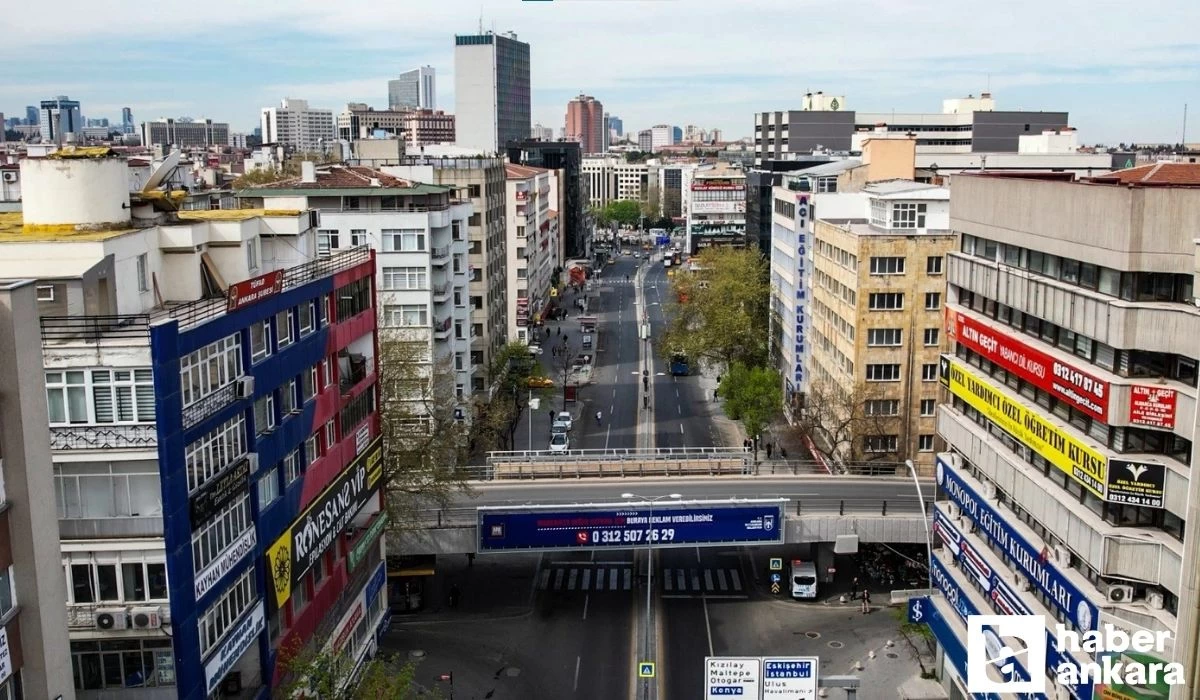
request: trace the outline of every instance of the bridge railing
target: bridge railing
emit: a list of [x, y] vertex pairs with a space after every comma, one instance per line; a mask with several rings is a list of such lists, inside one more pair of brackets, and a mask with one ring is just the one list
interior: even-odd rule
[[616, 459], [625, 458], [647, 459], [714, 458], [722, 458], [735, 457], [747, 460], [753, 459], [751, 453], [744, 448], [716, 447], [689, 447], [685, 448], [658, 448], [649, 450], [633, 448], [611, 449], [583, 449], [558, 452], [545, 450], [505, 451], [492, 451], [487, 453], [487, 463], [492, 464], [508, 462], [552, 461], [583, 461], [604, 458]]
[[655, 450], [622, 449], [618, 450], [575, 450], [563, 452], [534, 451], [489, 453], [486, 468], [473, 471], [477, 478], [485, 480], [520, 479], [553, 479], [599, 477], [695, 476], [752, 475], [752, 456], [743, 448], [664, 448]]

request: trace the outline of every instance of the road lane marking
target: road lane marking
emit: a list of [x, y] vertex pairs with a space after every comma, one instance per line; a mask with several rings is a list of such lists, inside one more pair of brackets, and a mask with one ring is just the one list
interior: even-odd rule
[[[582, 616], [582, 620], [587, 620], [588, 610], [590, 598], [590, 594], [585, 595], [585, 603], [583, 609]], [[585, 583], [584, 590], [586, 589], [587, 574], [590, 574], [590, 570], [585, 571], [585, 575], [584, 579]]]
[[696, 557], [698, 565], [700, 562], [701, 564], [701, 555], [700, 548], [697, 546], [695, 549]]
[[618, 569], [610, 569], [609, 586], [609, 590], [617, 591], [618, 575]]
[[575, 588], [578, 576], [579, 570], [572, 568], [570, 571], [568, 583], [568, 590], [575, 590]]
[[578, 684], [580, 669], [581, 657], [577, 655], [576, 663], [575, 667], [574, 686], [574, 691], [577, 692], [578, 690]]
[[742, 584], [740, 578], [739, 572], [736, 570], [731, 570], [731, 575], [733, 586], [735, 591], [742, 591]]
[[558, 591], [561, 587], [562, 581], [566, 572], [564, 569], [559, 569], [555, 572], [554, 589]]
[[[591, 569], [584, 569], [583, 572], [581, 589], [585, 591], [589, 590], [592, 571]], [[584, 619], [586, 619], [587, 602], [585, 597]]]
[[[541, 571], [540, 584], [540, 590], [546, 590], [548, 587], [549, 578], [551, 573], [550, 569], [545, 569]], [[535, 584], [536, 587], [539, 584]]]
[[728, 590], [726, 575], [724, 569], [718, 569], [717, 572], [718, 581], [720, 590], [724, 592]]
[[709, 656], [715, 656], [712, 638], [711, 623], [707, 603], [707, 597], [703, 596], [701, 598], [704, 612], [706, 631], [708, 640]]
[[[681, 423], [680, 428], [680, 432], [682, 436], [684, 433], [684, 427]], [[681, 411], [680, 412], [681, 414]]]

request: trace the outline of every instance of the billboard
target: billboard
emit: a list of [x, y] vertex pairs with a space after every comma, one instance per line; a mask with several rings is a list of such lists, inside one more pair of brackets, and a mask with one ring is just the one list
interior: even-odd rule
[[547, 550], [552, 549], [608, 549], [646, 547], [674, 547], [731, 544], [779, 544], [783, 542], [783, 500], [769, 501], [671, 503], [652, 508], [643, 503], [597, 504], [509, 507], [479, 507], [478, 512], [479, 551]]
[[795, 298], [795, 317], [794, 340], [795, 365], [793, 369], [793, 379], [798, 391], [804, 392], [807, 388], [807, 379], [804, 368], [808, 366], [807, 332], [809, 328], [808, 301], [807, 297], [808, 283], [808, 259], [809, 245], [807, 241], [810, 211], [809, 195], [801, 194], [796, 197], [794, 222], [796, 241], [795, 262], [796, 266], [794, 288]]
[[232, 312], [280, 293], [283, 287], [284, 275], [283, 270], [277, 270], [230, 285], [227, 294], [227, 311]]
[[1175, 423], [1176, 399], [1176, 391], [1170, 388], [1158, 386], [1152, 386], [1132, 385], [1130, 389], [1130, 398], [1129, 421], [1132, 424], [1173, 430]]
[[745, 213], [746, 209], [746, 204], [744, 200], [730, 200], [726, 201], [693, 201], [690, 206], [691, 213]]

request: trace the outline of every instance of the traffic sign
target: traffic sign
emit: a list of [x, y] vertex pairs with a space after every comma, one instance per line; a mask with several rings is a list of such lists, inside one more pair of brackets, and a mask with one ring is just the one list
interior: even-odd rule
[[762, 674], [761, 659], [757, 657], [706, 657], [705, 692], [705, 700], [719, 700], [731, 696], [737, 696], [749, 698], [760, 698], [762, 690]]
[[817, 699], [818, 673], [818, 657], [764, 657], [762, 661], [764, 684], [763, 700], [773, 699], [786, 700], [813, 700]]
[[640, 662], [638, 666], [638, 676], [641, 678], [655, 678], [655, 662]]
[[782, 579], [781, 578], [781, 574], [777, 573], [772, 573], [770, 579], [772, 583], [780, 583]]
[[774, 571], [781, 571], [783, 568], [783, 559], [779, 557], [773, 557], [769, 559], [769, 570]]
[[776, 582], [771, 584], [771, 591], [773, 594], [777, 594], [781, 593], [780, 584]]

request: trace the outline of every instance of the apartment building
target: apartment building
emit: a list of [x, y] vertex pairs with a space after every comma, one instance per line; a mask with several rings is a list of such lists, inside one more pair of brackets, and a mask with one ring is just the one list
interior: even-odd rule
[[231, 145], [229, 124], [214, 122], [210, 119], [200, 120], [161, 118], [157, 120], [143, 122], [141, 126], [142, 145], [146, 147], [163, 146], [171, 146], [183, 149], [195, 147], [225, 146]]
[[310, 108], [306, 100], [290, 98], [284, 98], [278, 107], [262, 108], [260, 120], [261, 124], [262, 144], [279, 144], [301, 152], [321, 152], [330, 147], [336, 133], [334, 116], [331, 110]]
[[[878, 461], [892, 468], [909, 458], [923, 471], [932, 472], [935, 444], [935, 408], [938, 395], [938, 361], [946, 341], [941, 326], [945, 288], [944, 257], [955, 239], [949, 229], [949, 194], [946, 189], [907, 181], [888, 181], [867, 186], [862, 193], [821, 199], [777, 187], [776, 201], [784, 208], [783, 220], [788, 218], [787, 197], [799, 198], [817, 211], [812, 234], [811, 273], [804, 281], [812, 295], [807, 308], [799, 305], [795, 318], [783, 314], [796, 328], [807, 320], [809, 331], [801, 344], [784, 331], [793, 348], [781, 354], [795, 378], [795, 366], [803, 366], [803, 354], [808, 354], [807, 378], [812, 395], [837, 398], [822, 410], [854, 411], [851, 434], [837, 445], [818, 445], [844, 461]], [[856, 210], [855, 215], [837, 217]]]
[[581, 94], [568, 102], [565, 120], [566, 138], [570, 141], [580, 142], [583, 154], [605, 153], [606, 149], [606, 132], [602, 102], [590, 96]]
[[587, 188], [590, 206], [602, 207], [611, 201], [624, 200], [640, 200], [648, 189], [649, 165], [643, 162], [639, 163], [628, 163], [623, 156], [592, 156], [584, 155], [581, 168], [582, 176]]
[[266, 209], [294, 208], [320, 211], [320, 224], [315, 236], [317, 256], [323, 258], [366, 245], [376, 252], [376, 287], [379, 291], [380, 320], [385, 338], [402, 337], [406, 342], [426, 342], [431, 372], [452, 372], [459, 399], [465, 400], [476, 373], [483, 370], [470, 363], [470, 328], [467, 230], [472, 211], [470, 203], [460, 200], [451, 186], [416, 183], [366, 167], [336, 165], [319, 167], [305, 161], [301, 176], [241, 192], [242, 200]]
[[[370, 654], [384, 611], [382, 545], [361, 533], [381, 512], [376, 372], [374, 257], [366, 246], [314, 261], [317, 212], [298, 209], [173, 211], [174, 192], [130, 192], [127, 162], [107, 148], [72, 149], [22, 161], [23, 213], [0, 215], [0, 276], [19, 272], [36, 279], [43, 370], [73, 676], [77, 698], [256, 697], [280, 684], [287, 654], [332, 639], [358, 661]], [[313, 543], [316, 520], [334, 514], [323, 526], [335, 537]]]
[[572, 142], [560, 142], [542, 143], [534, 140], [510, 144], [507, 153], [509, 163], [555, 170], [559, 172], [555, 185], [557, 206], [551, 205], [558, 212], [563, 249], [559, 257], [564, 260], [568, 257], [587, 257], [591, 241], [591, 219], [587, 216], [584, 202], [588, 201], [588, 181], [582, 174], [582, 154], [580, 144]]
[[[1200, 224], [1200, 167], [1162, 164], [1115, 172], [1080, 184], [1062, 176], [963, 175], [955, 179], [949, 221], [960, 240], [946, 260], [947, 302], [945, 324], [955, 348], [942, 359], [939, 372], [948, 400], [938, 408], [937, 427], [949, 450], [938, 455], [936, 476], [942, 498], [934, 509], [937, 532], [948, 545], [935, 554], [933, 582], [946, 596], [932, 599], [944, 684], [961, 694], [966, 673], [962, 650], [967, 614], [1041, 614], [1082, 634], [1109, 623], [1129, 633], [1145, 630], [1170, 633], [1169, 648], [1144, 660], [1184, 663], [1188, 686], [1145, 685], [1139, 697], [1195, 698], [1200, 524], [1191, 514], [1200, 494], [1200, 480], [1193, 479], [1200, 324], [1195, 282]], [[1093, 662], [1058, 650], [1050, 633], [1048, 652], [1052, 669], [1062, 660]], [[1101, 690], [1088, 684], [1068, 689], [1071, 697], [1090, 698]]]
[[472, 205], [467, 227], [467, 263], [470, 321], [467, 331], [470, 347], [469, 365], [483, 370], [473, 373], [469, 390], [474, 393], [487, 391], [489, 380], [486, 375], [492, 358], [508, 342], [507, 297], [508, 259], [507, 252], [506, 173], [504, 159], [496, 157], [478, 157], [474, 149], [451, 146], [432, 146], [425, 149], [425, 155], [401, 157], [396, 165], [381, 166], [381, 170], [390, 175], [407, 180], [451, 187]]
[[552, 206], [554, 202], [552, 182], [556, 174], [550, 170], [510, 164], [506, 166], [507, 182], [507, 264], [509, 269], [507, 296], [508, 338], [530, 343], [532, 325], [544, 314], [552, 300], [551, 287], [553, 271], [562, 265], [558, 213]]
[[664, 124], [661, 124], [651, 127], [651, 143], [649, 151], [657, 151], [663, 147], [677, 144], [679, 139], [676, 134], [676, 127]]
[[717, 246], [745, 247], [747, 243], [746, 232], [746, 174], [742, 167], [721, 163], [699, 167], [691, 174], [690, 199], [685, 209], [686, 225], [686, 249], [691, 255], [706, 247]]
[[0, 699], [75, 697], [65, 611], [66, 587], [62, 573], [56, 516], [49, 506], [54, 500], [54, 476], [51, 469], [44, 382], [39, 335], [35, 279], [0, 279], [0, 384], [5, 388], [0, 394]]

